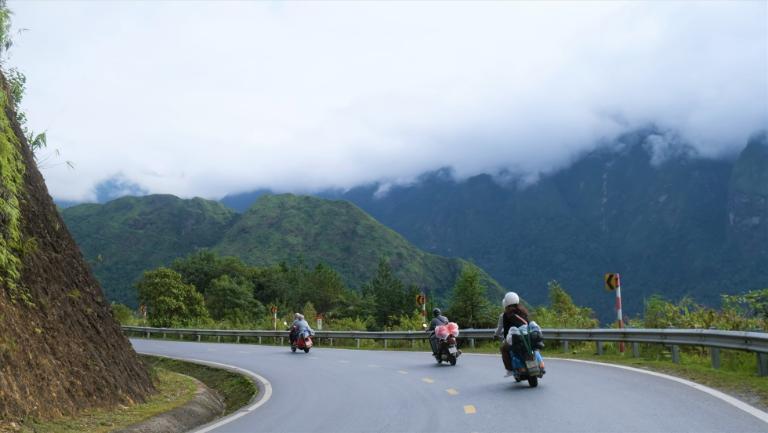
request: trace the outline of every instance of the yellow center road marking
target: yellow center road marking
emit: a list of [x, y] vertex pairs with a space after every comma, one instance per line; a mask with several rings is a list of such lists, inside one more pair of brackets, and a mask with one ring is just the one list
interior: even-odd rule
[[403, 374], [408, 374], [408, 372], [403, 370], [398, 370], [398, 373]]
[[451, 388], [450, 388], [445, 391], [450, 395], [457, 395], [459, 394], [458, 390]]
[[434, 383], [434, 380], [430, 378], [426, 377], [424, 378], [421, 379], [421, 380], [426, 383]]
[[472, 405], [466, 405], [465, 404], [464, 409], [465, 414], [475, 414], [476, 412], [476, 408]]

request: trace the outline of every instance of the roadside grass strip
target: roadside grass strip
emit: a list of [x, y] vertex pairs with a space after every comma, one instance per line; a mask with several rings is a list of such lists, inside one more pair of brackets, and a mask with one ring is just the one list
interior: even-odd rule
[[145, 355], [176, 360], [190, 363], [201, 364], [205, 366], [227, 370], [231, 372], [238, 373], [250, 379], [258, 388], [258, 392], [253, 395], [247, 406], [245, 406], [223, 418], [201, 427], [190, 433], [205, 433], [229, 423], [257, 409], [269, 401], [272, 395], [272, 385], [267, 379], [249, 370], [226, 364], [210, 361], [187, 358], [178, 358], [170, 356], [139, 351], [140, 354]]
[[192, 400], [197, 389], [197, 382], [188, 376], [161, 368], [154, 368], [152, 372], [154, 382], [158, 392], [148, 398], [147, 402], [128, 407], [124, 406], [109, 410], [105, 409], [89, 410], [75, 417], [67, 417], [46, 422], [35, 422], [22, 424], [19, 430], [12, 430], [24, 433], [44, 432], [49, 433], [104, 433], [127, 427], [179, 407]]

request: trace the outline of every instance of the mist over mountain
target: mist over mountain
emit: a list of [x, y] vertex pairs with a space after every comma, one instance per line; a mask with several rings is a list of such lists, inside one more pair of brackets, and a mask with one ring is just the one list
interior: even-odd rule
[[[614, 302], [611, 294], [604, 292], [602, 278], [605, 272], [621, 272], [625, 311], [631, 315], [641, 311], [644, 299], [656, 293], [675, 299], [689, 295], [702, 304], [718, 305], [719, 295], [768, 286], [768, 148], [765, 132], [753, 135], [744, 150], [730, 158], [705, 158], [672, 133], [651, 127], [630, 133], [585, 154], [564, 169], [542, 176], [534, 183], [510, 175], [494, 176], [483, 174], [457, 181], [449, 168], [428, 173], [411, 185], [370, 184], [345, 191], [325, 191], [322, 196], [349, 200], [426, 251], [473, 260], [506, 287], [519, 292], [535, 303], [546, 302], [546, 282], [556, 278], [574, 295], [575, 301], [595, 308], [603, 319], [610, 317]], [[237, 196], [230, 196], [229, 203], [236, 203]]]

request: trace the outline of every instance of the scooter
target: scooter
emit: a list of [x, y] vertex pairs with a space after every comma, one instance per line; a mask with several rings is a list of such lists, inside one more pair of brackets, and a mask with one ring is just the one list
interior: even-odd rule
[[450, 365], [455, 366], [457, 359], [462, 353], [458, 348], [456, 338], [459, 334], [459, 329], [457, 324], [453, 322], [449, 322], [447, 325], [443, 325], [435, 327], [435, 335], [438, 341], [438, 348], [437, 352], [434, 356], [439, 365], [444, 361], [450, 362]]
[[[303, 331], [300, 335], [296, 335], [296, 337], [291, 344], [291, 351], [295, 353], [297, 349], [302, 350], [307, 354], [313, 345], [313, 341], [311, 336], [308, 331]], [[295, 326], [291, 328], [291, 333], [298, 333]]]
[[524, 380], [528, 381], [530, 387], [537, 387], [539, 378], [540, 380], [545, 374], [544, 362], [539, 350], [544, 347], [542, 340], [541, 329], [534, 321], [516, 328], [514, 327], [510, 328], [507, 338], [507, 343], [511, 346], [510, 353], [515, 381], [520, 382]]

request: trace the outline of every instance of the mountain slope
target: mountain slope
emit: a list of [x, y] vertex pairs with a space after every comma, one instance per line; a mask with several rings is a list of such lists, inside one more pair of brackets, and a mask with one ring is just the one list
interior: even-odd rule
[[[135, 289], [133, 285], [143, 271], [165, 265], [200, 248], [210, 248], [223, 255], [237, 256], [252, 265], [273, 265], [301, 260], [310, 265], [322, 262], [331, 266], [339, 272], [347, 284], [358, 288], [373, 276], [380, 257], [388, 257], [396, 275], [406, 283], [443, 295], [452, 287], [465, 261], [426, 254], [348, 202], [333, 202], [317, 198], [287, 195], [262, 197], [246, 214], [238, 215], [216, 202], [199, 199], [186, 200], [166, 195], [126, 197], [104, 204], [87, 204], [61, 210], [63, 217], [103, 285], [109, 299], [135, 306]], [[492, 298], [500, 297], [502, 290], [494, 280], [483, 274]]]
[[218, 203], [197, 198], [189, 200], [183, 200], [171, 195], [152, 195], [141, 197], [125, 197], [103, 204], [84, 204], [61, 210], [61, 214], [105, 290], [107, 297], [111, 300], [132, 305], [136, 303], [134, 283], [143, 271], [169, 264], [173, 259], [183, 256], [200, 248], [210, 247], [217, 243], [234, 220], [235, 214]]
[[[214, 249], [224, 255], [233, 255], [241, 258], [248, 263], [256, 265], [270, 265], [285, 261], [292, 262], [299, 256], [310, 265], [322, 262], [329, 264], [341, 274], [349, 286], [360, 287], [374, 276], [379, 257], [387, 257], [396, 275], [405, 282], [444, 295], [453, 285], [464, 264], [462, 260], [445, 258], [425, 253], [412, 245], [395, 232], [385, 227], [355, 206], [345, 201], [332, 201], [306, 196], [287, 195], [261, 196], [256, 202], [227, 232], [223, 239]], [[491, 286], [489, 293], [496, 297], [500, 296], [501, 288], [486, 276], [486, 280]]]
[[689, 295], [712, 306], [719, 302], [719, 295], [768, 286], [768, 198], [765, 134], [755, 136], [736, 161], [699, 158], [692, 149], [653, 128], [627, 135], [577, 159], [571, 166], [541, 178], [536, 184], [524, 186], [514, 182], [501, 185], [488, 175], [479, 175], [458, 183], [444, 170], [426, 175], [416, 184], [391, 188], [384, 197], [375, 194], [379, 185], [362, 186], [336, 196], [351, 201], [425, 250], [438, 254], [471, 258], [505, 286], [524, 294], [532, 303], [546, 302], [546, 281], [559, 279], [573, 295], [576, 302], [594, 307], [603, 319], [611, 318], [614, 300], [603, 290], [602, 275], [607, 272], [622, 273], [625, 312], [632, 314], [641, 311], [643, 299], [655, 293], [674, 298]]

